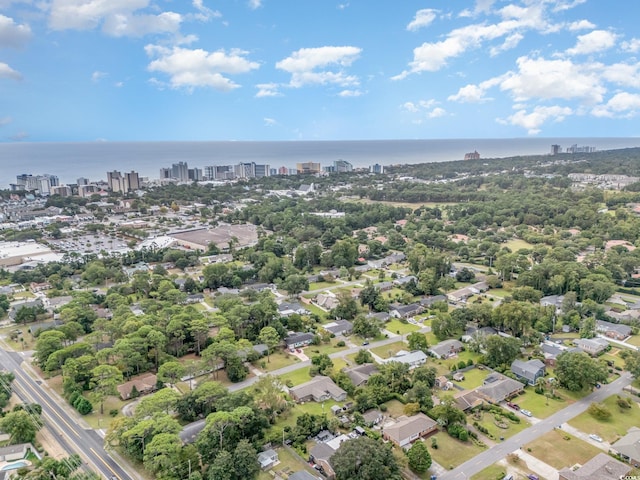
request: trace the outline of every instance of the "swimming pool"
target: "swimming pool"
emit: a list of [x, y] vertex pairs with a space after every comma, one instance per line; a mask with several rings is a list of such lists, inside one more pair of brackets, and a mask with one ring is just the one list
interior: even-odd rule
[[6, 465], [1, 468], [0, 467], [0, 471], [5, 471], [12, 470], [28, 466], [30, 464], [24, 460], [20, 460]]

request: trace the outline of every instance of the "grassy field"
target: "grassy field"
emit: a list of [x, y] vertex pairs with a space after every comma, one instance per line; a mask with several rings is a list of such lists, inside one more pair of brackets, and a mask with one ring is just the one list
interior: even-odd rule
[[385, 328], [389, 331], [400, 335], [404, 335], [420, 329], [420, 326], [408, 323], [404, 323], [399, 319], [395, 319], [395, 318], [386, 323]]
[[627, 343], [633, 346], [639, 346], [640, 348], [640, 335], [633, 335], [627, 339], [626, 342]]
[[519, 239], [512, 239], [502, 245], [510, 249], [512, 252], [516, 252], [521, 249], [529, 249], [533, 248], [533, 245], [523, 240]]
[[425, 442], [429, 448], [429, 452], [434, 460], [445, 468], [450, 469], [454, 468], [481, 453], [485, 449], [470, 442], [462, 442], [453, 438], [444, 432], [440, 432], [430, 438], [435, 438], [437, 442], [438, 448], [434, 450], [431, 446], [431, 440], [429, 439]]
[[[280, 350], [281, 351], [276, 351], [270, 354], [268, 362], [266, 357], [262, 358], [255, 362], [254, 361], [254, 366], [263, 370], [269, 372], [276, 370], [295, 363], [299, 363], [299, 359], [296, 357], [285, 352]], [[261, 366], [264, 361], [265, 369]]]
[[457, 367], [459, 362], [467, 363], [470, 358], [475, 364], [481, 355], [467, 350], [457, 354], [456, 356], [449, 359], [443, 360], [436, 360], [437, 363], [436, 367], [439, 374], [446, 374], [451, 372], [451, 367], [455, 365]]
[[303, 349], [304, 353], [310, 358], [315, 355], [324, 354], [329, 354], [343, 350], [347, 348], [346, 345], [342, 347], [335, 346], [340, 341], [336, 338], [333, 338], [329, 343], [318, 345], [311, 345]]
[[397, 418], [400, 416], [404, 415], [404, 405], [399, 401], [394, 399], [386, 402], [387, 410], [385, 414], [393, 418]]
[[471, 480], [502, 480], [506, 473], [506, 467], [499, 465], [491, 465], [475, 475], [471, 476]]
[[570, 404], [574, 402], [574, 400], [566, 397], [556, 390], [556, 395], [561, 398], [547, 398], [546, 396], [535, 393], [532, 387], [528, 387], [524, 394], [517, 397], [514, 401], [522, 408], [531, 411], [534, 417], [539, 418], [545, 418], [568, 406]]
[[594, 446], [560, 430], [553, 430], [535, 440], [535, 441], [525, 445], [525, 450], [533, 456], [559, 470], [566, 467], [570, 467], [576, 464], [583, 464], [602, 451]]
[[289, 379], [293, 385], [296, 386], [300, 384], [304, 383], [308, 381], [312, 378], [309, 374], [309, 368], [303, 368], [296, 370], [280, 376], [281, 381], [286, 384]]
[[605, 441], [612, 442], [625, 435], [630, 426], [640, 425], [640, 408], [636, 402], [632, 402], [632, 407], [629, 409], [622, 409], [616, 404], [617, 397], [613, 396], [606, 399], [604, 403], [612, 414], [608, 420], [599, 420], [590, 415], [587, 411], [569, 421], [569, 424], [585, 433], [590, 434], [594, 433], [602, 437]]
[[513, 423], [505, 419], [504, 421], [507, 428], [505, 429], [498, 427], [495, 422], [495, 418], [493, 414], [489, 412], [480, 412], [483, 417], [479, 420], [474, 416], [476, 415], [468, 417], [468, 423], [472, 424], [476, 421], [488, 430], [491, 435], [489, 438], [498, 441], [501, 437], [508, 438], [516, 434], [529, 427], [529, 423], [523, 420], [519, 423]]
[[321, 319], [325, 319], [326, 318], [328, 314], [323, 310], [315, 305], [311, 304], [306, 304], [305, 303], [304, 308], [313, 314], [314, 314], [318, 315]]
[[329, 289], [333, 287], [339, 286], [342, 284], [338, 282], [326, 282], [322, 281], [324, 282], [313, 282], [309, 284], [308, 292], [309, 291], [313, 291], [323, 289]]
[[611, 361], [613, 362], [615, 366], [619, 367], [624, 368], [625, 362], [619, 355], [621, 350], [613, 346], [610, 351], [604, 354], [600, 357], [604, 360]]
[[395, 355], [398, 351], [402, 350], [406, 350], [408, 348], [403, 341], [397, 341], [399, 342], [392, 343], [388, 345], [384, 345], [379, 347], [372, 348], [371, 352], [383, 358], [389, 358]]

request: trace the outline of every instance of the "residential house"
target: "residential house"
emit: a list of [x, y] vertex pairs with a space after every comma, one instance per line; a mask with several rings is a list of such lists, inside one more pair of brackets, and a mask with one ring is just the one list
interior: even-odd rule
[[377, 365], [369, 363], [364, 364], [349, 368], [345, 368], [343, 371], [350, 379], [354, 385], [354, 386], [359, 387], [366, 384], [370, 376], [378, 372]]
[[319, 442], [310, 450], [310, 460], [321, 468], [321, 470], [328, 479], [332, 479], [335, 478], [335, 474], [331, 465], [330, 460], [333, 455], [339, 448], [342, 442], [352, 439], [348, 435], [343, 434], [330, 439], [325, 442]]
[[544, 361], [547, 366], [554, 367], [556, 364], [557, 357], [566, 350], [556, 345], [548, 342], [544, 342], [539, 346], [542, 351], [545, 359]]
[[394, 284], [388, 281], [384, 281], [373, 285], [375, 286], [373, 287], [382, 292], [391, 290], [392, 289]]
[[423, 313], [424, 309], [418, 302], [413, 304], [405, 305], [395, 305], [391, 308], [390, 313], [392, 317], [398, 318], [402, 318], [406, 319], [422, 313]]
[[422, 307], [426, 308], [430, 308], [434, 303], [439, 302], [445, 302], [446, 304], [447, 298], [445, 295], [436, 295], [434, 296], [430, 296], [422, 298], [419, 303]]
[[289, 392], [294, 399], [298, 402], [308, 401], [313, 400], [317, 402], [325, 401], [331, 398], [335, 401], [344, 401], [347, 395], [345, 391], [333, 382], [331, 378], [324, 376], [316, 376], [310, 381], [294, 387], [290, 388]]
[[435, 357], [439, 359], [445, 359], [455, 355], [463, 350], [463, 345], [460, 341], [453, 339], [449, 339], [441, 342], [429, 348], [428, 352]]
[[271, 468], [279, 463], [278, 453], [272, 449], [269, 449], [260, 453], [259, 452], [257, 459], [260, 465], [261, 469], [265, 470]]
[[454, 381], [459, 382], [463, 381], [465, 378], [465, 376], [463, 372], [455, 372], [452, 377]]
[[195, 294], [189, 294], [184, 301], [185, 304], [193, 304], [200, 303], [204, 301], [204, 295], [201, 293], [197, 293]]
[[418, 439], [426, 436], [436, 431], [438, 426], [437, 422], [428, 417], [424, 413], [419, 413], [410, 417], [404, 416], [399, 417], [398, 422], [390, 426], [385, 427], [383, 431], [383, 438], [394, 443], [400, 447], [405, 447]]
[[533, 359], [528, 361], [514, 360], [511, 365], [511, 370], [519, 380], [523, 381], [530, 385], [535, 385], [538, 378], [544, 377], [545, 373], [545, 365], [540, 359]]
[[628, 430], [626, 435], [614, 443], [611, 447], [612, 450], [619, 455], [622, 460], [634, 466], [640, 465], [640, 428], [633, 426]]
[[596, 320], [596, 330], [606, 336], [618, 340], [623, 340], [632, 334], [631, 327], [627, 325], [608, 322], [606, 321]]
[[370, 409], [363, 413], [362, 415], [365, 422], [369, 427], [373, 427], [375, 425], [379, 424], [384, 418], [384, 416], [380, 410], [374, 409]]
[[33, 300], [29, 300], [18, 302], [11, 303], [11, 307], [8, 314], [11, 320], [15, 321], [16, 315], [22, 308], [26, 308], [43, 307], [43, 301], [39, 298]]
[[466, 412], [467, 411], [477, 407], [484, 403], [483, 397], [475, 390], [463, 390], [465, 391], [460, 391], [454, 394], [454, 401], [457, 407], [461, 410]]
[[631, 471], [632, 467], [623, 463], [604, 453], [600, 453], [575, 470], [568, 468], [564, 468], [558, 472], [559, 480], [618, 480], [625, 477]]
[[4, 447], [0, 447], [0, 462], [11, 462], [17, 460], [24, 459], [28, 453], [33, 452], [37, 452], [31, 443], [20, 443], [22, 444], [9, 445]]
[[477, 388], [476, 391], [482, 398], [493, 404], [497, 404], [507, 399], [511, 398], [524, 391], [524, 384], [518, 381], [494, 372], [485, 379], [482, 386]]
[[409, 352], [403, 350], [399, 350], [394, 356], [389, 358], [384, 361], [385, 363], [392, 362], [398, 362], [403, 363], [409, 365], [410, 369], [417, 367], [426, 363], [428, 357], [424, 352], [420, 350], [416, 350]]
[[380, 260], [368, 260], [367, 264], [373, 269], [378, 269], [378, 270], [383, 268], [387, 265], [384, 259]]
[[52, 287], [50, 283], [46, 282], [41, 283], [33, 282], [30, 285], [30, 289], [32, 293], [42, 292], [43, 291], [50, 290]]
[[466, 329], [464, 334], [462, 335], [461, 340], [466, 343], [470, 342], [474, 337], [485, 337], [490, 335], [494, 335], [498, 334], [498, 331], [492, 327], [487, 326], [478, 328], [474, 325], [469, 325]]
[[[386, 266], [402, 262], [406, 259], [406, 255], [404, 253], [400, 252], [398, 253], [394, 253], [389, 255], [383, 259], [385, 266]], [[380, 243], [384, 243], [386, 242], [382, 242]]]
[[408, 284], [413, 281], [417, 284], [418, 282], [418, 278], [412, 275], [408, 276], [401, 277], [394, 280], [393, 281], [393, 285], [400, 287], [404, 286]]
[[604, 352], [607, 347], [609, 346], [609, 342], [603, 338], [598, 337], [590, 339], [583, 338], [574, 340], [576, 347], [592, 356], [596, 356]]
[[561, 310], [562, 304], [564, 299], [564, 295], [552, 295], [546, 296], [541, 298], [539, 302], [541, 306], [553, 306], [558, 314]]
[[147, 394], [156, 390], [157, 380], [157, 375], [150, 373], [146, 373], [133, 378], [129, 381], [117, 386], [118, 391], [122, 400], [127, 400], [131, 398], [132, 393], [135, 388], [139, 394]]
[[385, 323], [389, 321], [391, 317], [391, 315], [387, 312], [379, 312], [375, 313], [371, 313], [367, 315], [367, 318], [372, 318], [377, 320], [381, 323]]
[[339, 303], [338, 299], [332, 294], [326, 293], [321, 293], [316, 296], [315, 300], [315, 304], [319, 307], [327, 311], [329, 311], [337, 307]]
[[278, 305], [278, 309], [279, 315], [283, 317], [287, 317], [293, 314], [306, 315], [311, 313], [303, 307], [299, 303], [295, 302], [290, 303], [284, 302]]
[[288, 335], [284, 340], [287, 348], [297, 348], [307, 346], [313, 342], [315, 335], [311, 333], [306, 333], [296, 332]]
[[352, 322], [345, 320], [338, 320], [326, 324], [322, 326], [325, 330], [337, 336], [340, 335], [348, 335], [352, 332], [353, 326]]
[[441, 375], [435, 378], [435, 387], [440, 389], [443, 390], [447, 390], [453, 386], [449, 379], [445, 376]]

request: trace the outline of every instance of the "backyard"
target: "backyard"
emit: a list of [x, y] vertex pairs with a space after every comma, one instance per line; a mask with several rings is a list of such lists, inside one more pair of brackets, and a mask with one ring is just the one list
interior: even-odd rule
[[391, 344], [376, 347], [371, 349], [371, 352], [383, 358], [389, 358], [393, 356], [401, 350], [406, 350], [407, 348], [403, 341], [399, 341]]
[[276, 466], [269, 470], [261, 471], [258, 476], [258, 480], [272, 480], [274, 477], [270, 471], [270, 470], [278, 474], [289, 475], [300, 470], [305, 470], [311, 473], [315, 471], [310, 468], [306, 462], [305, 462], [288, 448], [277, 448], [279, 462]]
[[526, 451], [533, 456], [559, 470], [563, 468], [570, 467], [576, 464], [583, 464], [602, 451], [594, 446], [560, 430], [553, 430], [539, 437], [535, 441], [525, 445]]
[[481, 370], [478, 368], [474, 368], [464, 372], [464, 380], [455, 383], [460, 386], [467, 390], [471, 390], [482, 385], [484, 380], [487, 376], [489, 372], [486, 370]]

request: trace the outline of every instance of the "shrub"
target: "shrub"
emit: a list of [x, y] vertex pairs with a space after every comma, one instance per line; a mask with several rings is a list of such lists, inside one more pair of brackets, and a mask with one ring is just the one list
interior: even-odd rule
[[606, 407], [603, 403], [597, 403], [593, 402], [588, 408], [588, 413], [595, 418], [599, 420], [606, 420], [611, 417], [611, 413]]
[[468, 360], [466, 364], [469, 367], [474, 365], [472, 364], [474, 364], [472, 359], [471, 358], [469, 359]]
[[118, 415], [119, 411], [118, 409], [112, 409], [109, 411], [109, 415], [112, 417], [114, 417]]
[[462, 360], [458, 362], [458, 369], [462, 369], [466, 368], [467, 364]]
[[431, 443], [431, 447], [434, 449], [438, 449], [437, 439], [436, 437], [432, 437]]
[[345, 341], [342, 341], [342, 340], [336, 343], [337, 348], [338, 347], [344, 347], [346, 345]]
[[629, 409], [632, 407], [632, 403], [630, 399], [625, 397], [622, 397], [618, 395], [616, 401], [618, 406], [623, 409]]
[[381, 404], [380, 406], [379, 404], [379, 409], [381, 412], [385, 412], [387, 411], [387, 407], [386, 404]]

